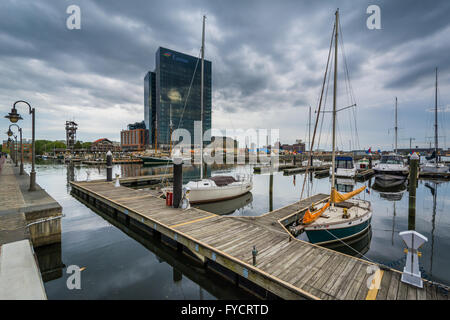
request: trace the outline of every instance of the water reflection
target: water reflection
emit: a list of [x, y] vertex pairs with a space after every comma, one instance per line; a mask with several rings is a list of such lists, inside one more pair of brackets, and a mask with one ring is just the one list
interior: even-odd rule
[[364, 258], [365, 254], [369, 251], [372, 237], [372, 230], [370, 226], [364, 233], [353, 238], [348, 240], [337, 242], [332, 244], [324, 245], [324, 247], [349, 255], [354, 256], [358, 258]]
[[249, 192], [245, 194], [236, 198], [222, 201], [201, 204], [195, 205], [195, 207], [215, 214], [222, 215], [229, 215], [231, 214], [236, 215], [240, 215], [244, 211], [245, 207], [252, 205], [253, 197], [252, 193]]
[[[168, 264], [171, 268], [173, 289], [179, 291], [184, 299], [197, 299], [202, 300], [205, 298], [203, 290], [207, 292], [207, 299], [215, 298], [222, 299], [254, 299], [256, 298], [242, 289], [236, 287], [209, 270], [204, 268], [201, 264], [152, 236], [147, 232], [137, 227], [133, 224], [126, 226], [121, 222], [116, 220], [104, 212], [98, 209], [77, 196], [72, 195], [79, 201], [106, 221], [130, 237], [138, 242], [151, 252], [154, 253], [159, 264]], [[195, 285], [198, 290], [190, 290], [190, 292], [184, 292], [185, 281], [183, 281], [186, 276], [191, 281], [190, 286]], [[147, 288], [150, 290], [158, 290], [155, 286]], [[198, 295], [191, 296], [193, 291], [197, 291]], [[166, 287], [168, 285], [162, 284]]]
[[61, 242], [53, 244], [39, 247], [34, 249], [37, 257], [40, 271], [44, 282], [54, 280], [62, 277], [65, 266], [62, 261]]

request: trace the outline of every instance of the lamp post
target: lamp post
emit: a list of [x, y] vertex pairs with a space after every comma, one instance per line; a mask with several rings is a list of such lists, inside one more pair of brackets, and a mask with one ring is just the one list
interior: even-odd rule
[[24, 174], [23, 163], [23, 147], [22, 132], [22, 128], [21, 128], [16, 124], [11, 124], [9, 127], [9, 131], [8, 129], [7, 134], [10, 138], [13, 134], [13, 133], [11, 129], [12, 126], [16, 126], [18, 129], [20, 137], [20, 150], [21, 156], [20, 171], [20, 175], [22, 175]]
[[15, 163], [15, 167], [18, 167], [18, 150], [17, 139], [17, 135], [14, 135], [15, 142], [14, 147], [14, 151], [15, 155], [14, 157]]
[[32, 108], [30, 104], [28, 102], [21, 100], [19, 100], [14, 103], [10, 113], [6, 116], [4, 117], [9, 119], [11, 123], [15, 123], [19, 120], [20, 120], [24, 119], [17, 112], [16, 108], [16, 104], [21, 103], [25, 103], [29, 108], [29, 112], [32, 116], [32, 168], [30, 174], [30, 182], [29, 191], [35, 191], [36, 189], [36, 183], [35, 160], [35, 108]]

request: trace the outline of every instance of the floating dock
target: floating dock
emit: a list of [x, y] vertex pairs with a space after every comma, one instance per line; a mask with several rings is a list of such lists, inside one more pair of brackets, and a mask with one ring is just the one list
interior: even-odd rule
[[364, 170], [358, 170], [357, 174], [356, 174], [355, 178], [359, 180], [365, 180], [371, 177], [375, 174], [375, 171], [372, 169], [366, 169]]
[[[294, 168], [290, 169], [284, 169], [283, 172], [284, 175], [289, 175], [306, 172], [307, 168], [307, 166], [303, 166], [303, 167]], [[330, 166], [328, 165], [324, 165], [326, 166], [312, 166], [309, 168], [309, 172], [313, 172], [320, 171], [329, 170]]]
[[[267, 213], [259, 217], [244, 217], [220, 216], [195, 208], [184, 210], [166, 206], [165, 200], [158, 198], [153, 190], [136, 190], [122, 186], [114, 188], [114, 182], [103, 181], [71, 182], [73, 195], [96, 207], [127, 226], [136, 226], [151, 233], [157, 238], [163, 237], [174, 243], [179, 251], [187, 253], [198, 258], [205, 267], [216, 271], [241, 287], [255, 287], [254, 292], [256, 296], [264, 299], [275, 297], [286, 299], [367, 299], [371, 300], [432, 299], [448, 299], [448, 288], [425, 280], [423, 289], [411, 286], [400, 281], [401, 272], [386, 268], [370, 273], [377, 264], [347, 255], [297, 239], [288, 232], [285, 226], [299, 217], [312, 202], [326, 201], [328, 197], [324, 195], [318, 195]], [[369, 288], [371, 278], [378, 279], [379, 287]], [[252, 251], [255, 245], [257, 252], [255, 265]]]

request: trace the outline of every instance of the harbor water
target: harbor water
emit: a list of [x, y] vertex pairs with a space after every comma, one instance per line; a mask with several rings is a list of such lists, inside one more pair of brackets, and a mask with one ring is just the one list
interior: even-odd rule
[[[222, 279], [212, 272], [206, 271], [181, 254], [143, 234], [139, 234], [122, 226], [117, 225], [100, 212], [95, 211], [71, 196], [69, 180], [81, 181], [86, 180], [89, 171], [89, 179], [106, 178], [105, 166], [68, 165], [49, 162], [42, 162], [36, 166], [37, 181], [63, 208], [61, 244], [37, 250], [38, 257], [46, 291], [49, 299], [250, 299], [254, 297], [229, 282]], [[450, 203], [450, 182], [419, 180], [416, 196], [416, 209], [415, 216], [408, 215], [408, 192], [406, 184], [388, 189], [380, 189], [372, 178], [364, 182], [342, 179], [336, 180], [338, 192], [349, 192], [363, 185], [368, 187], [359, 197], [371, 201], [373, 213], [371, 227], [368, 231], [347, 243], [335, 243], [331, 248], [352, 255], [389, 266], [402, 271], [405, 264], [404, 244], [398, 233], [407, 230], [411, 225], [428, 239], [421, 249], [420, 264], [423, 278], [450, 285], [450, 236], [448, 232], [450, 225], [450, 216], [445, 209]], [[238, 198], [217, 203], [199, 205], [203, 209], [220, 215], [247, 216], [257, 216], [299, 200], [305, 174], [285, 176], [282, 172], [268, 172], [253, 175], [253, 191]], [[113, 176], [117, 173], [123, 177], [172, 172], [171, 168], [162, 166], [150, 168], [135, 164], [114, 165]], [[308, 176], [303, 196], [330, 192], [330, 177], [316, 179]], [[253, 167], [249, 165], [207, 167], [207, 175], [228, 174], [253, 174]], [[81, 289], [69, 289], [67, 283], [71, 274], [66, 271], [71, 264], [81, 268]], [[198, 178], [198, 167], [183, 167], [183, 180]], [[308, 241], [306, 234], [299, 234], [298, 239]]]

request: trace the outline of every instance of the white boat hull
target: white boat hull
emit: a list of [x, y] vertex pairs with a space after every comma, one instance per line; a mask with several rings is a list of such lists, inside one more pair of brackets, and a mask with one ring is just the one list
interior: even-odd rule
[[252, 190], [252, 181], [243, 181], [220, 187], [216, 186], [205, 188], [201, 187], [200, 182], [197, 183], [198, 186], [194, 186], [195, 182], [191, 182], [187, 185], [190, 189], [189, 194], [189, 202], [192, 204], [226, 200], [238, 197]]
[[441, 164], [439, 163], [436, 167], [436, 164], [426, 164], [421, 166], [420, 169], [422, 172], [433, 173], [445, 173], [449, 171], [449, 167], [443, 164]]

